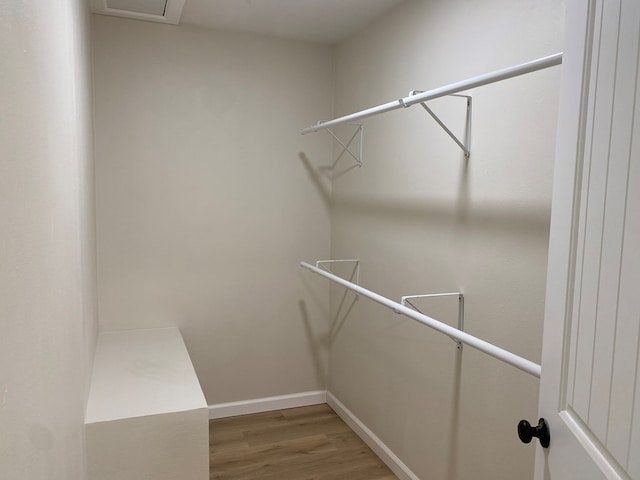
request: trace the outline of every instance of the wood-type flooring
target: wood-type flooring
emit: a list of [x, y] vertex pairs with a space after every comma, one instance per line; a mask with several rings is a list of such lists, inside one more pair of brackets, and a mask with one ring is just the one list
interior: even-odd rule
[[210, 439], [210, 480], [220, 480], [398, 480], [386, 466], [336, 414], [327, 404], [312, 406], [213, 420], [209, 423]]

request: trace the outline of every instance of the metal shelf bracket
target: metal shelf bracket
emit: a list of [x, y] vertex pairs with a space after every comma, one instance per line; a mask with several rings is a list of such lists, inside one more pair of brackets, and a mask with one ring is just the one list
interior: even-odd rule
[[[354, 133], [346, 144], [336, 135], [330, 129], [326, 129], [329, 134], [342, 146], [342, 150], [337, 157], [333, 165], [335, 166], [344, 154], [345, 152], [349, 154], [356, 162], [358, 167], [361, 167], [363, 162], [363, 134], [364, 126], [361, 124], [357, 124], [349, 123], [348, 125], [358, 127]], [[359, 150], [358, 155], [354, 154], [349, 147], [351, 146], [351, 144], [358, 135], [359, 137]]]
[[[418, 295], [410, 295], [401, 297], [401, 302], [399, 303], [403, 306], [407, 305], [419, 313], [425, 314], [413, 304], [409, 299], [428, 298], [439, 297], [454, 296], [458, 297], [458, 330], [464, 331], [464, 295], [459, 292], [454, 292], [452, 293], [426, 294]], [[452, 339], [457, 345], [458, 350], [463, 350], [463, 343], [460, 341], [453, 338]]]
[[[449, 95], [450, 96], [461, 97], [466, 99], [466, 111], [465, 134], [464, 142], [460, 140], [426, 104], [426, 102], [420, 102], [420, 104], [438, 124], [453, 140], [462, 150], [466, 158], [470, 157], [471, 130], [472, 106], [472, 97], [467, 95], [455, 94]], [[409, 96], [413, 96], [419, 94], [424, 93], [424, 91], [414, 90], [409, 93]]]
[[[353, 281], [356, 285], [360, 284], [360, 259], [340, 259], [338, 260], [322, 260], [316, 261], [316, 267], [325, 271], [329, 273], [334, 274], [326, 265], [337, 263], [353, 263], [355, 264], [350, 276], [349, 281]], [[359, 299], [359, 294], [355, 292], [355, 300]]]

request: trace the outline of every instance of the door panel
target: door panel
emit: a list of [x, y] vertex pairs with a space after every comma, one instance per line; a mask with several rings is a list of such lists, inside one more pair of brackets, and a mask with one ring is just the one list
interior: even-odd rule
[[640, 48], [640, 3], [636, 0], [595, 0], [587, 2], [577, 0], [569, 3], [567, 18], [567, 46], [565, 50], [561, 115], [559, 123], [551, 233], [540, 406], [540, 412], [551, 424], [551, 448], [546, 452], [539, 451], [536, 460], [536, 478], [562, 479], [573, 478], [640, 478], [640, 405], [639, 353], [640, 341], [640, 108], [638, 72]]

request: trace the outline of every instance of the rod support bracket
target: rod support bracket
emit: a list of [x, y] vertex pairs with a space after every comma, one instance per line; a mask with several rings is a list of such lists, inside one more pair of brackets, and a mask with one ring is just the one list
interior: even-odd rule
[[[444, 293], [428, 294], [412, 295], [402, 296], [400, 304], [403, 306], [408, 306], [419, 313], [424, 313], [414, 305], [410, 300], [414, 299], [423, 298], [448, 297], [458, 297], [458, 322], [457, 329], [464, 332], [464, 295], [460, 292], [453, 292], [451, 293]], [[457, 349], [461, 351], [463, 348], [463, 342], [451, 337], [457, 346]], [[401, 312], [394, 309], [394, 313], [400, 314]]]
[[[362, 167], [363, 161], [363, 138], [364, 126], [360, 124], [349, 123], [348, 125], [357, 127], [356, 130], [349, 140], [345, 143], [331, 130], [327, 127], [326, 131], [341, 145], [342, 149], [334, 162], [335, 166], [345, 153], [347, 153], [355, 160], [358, 167]], [[357, 136], [359, 136], [359, 150], [358, 155], [354, 154], [349, 147]]]
[[[426, 102], [420, 102], [420, 104], [423, 108], [463, 151], [465, 158], [469, 159], [470, 155], [471, 132], [472, 97], [468, 95], [455, 94], [447, 95], [449, 96], [466, 98], [466, 111], [465, 134], [464, 142], [459, 139], [427, 105]], [[409, 92], [409, 96], [413, 96], [425, 92], [418, 90], [413, 90]], [[402, 105], [406, 105], [404, 101]]]
[[[325, 265], [329, 265], [337, 263], [351, 263], [355, 264], [353, 270], [351, 274], [350, 280], [354, 280], [355, 285], [360, 285], [360, 259], [339, 259], [337, 260], [320, 260], [316, 261], [316, 267], [325, 271], [332, 274], [334, 273]], [[355, 292], [355, 301], [359, 300], [359, 294]]]

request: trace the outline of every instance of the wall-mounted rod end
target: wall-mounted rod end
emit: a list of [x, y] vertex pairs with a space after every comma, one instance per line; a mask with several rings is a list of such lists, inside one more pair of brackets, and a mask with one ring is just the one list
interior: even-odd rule
[[315, 124], [308, 127], [302, 129], [301, 132], [302, 135], [305, 135], [309, 133], [314, 133], [318, 132], [321, 128], [321, 124], [325, 123], [324, 121], [320, 120]]

